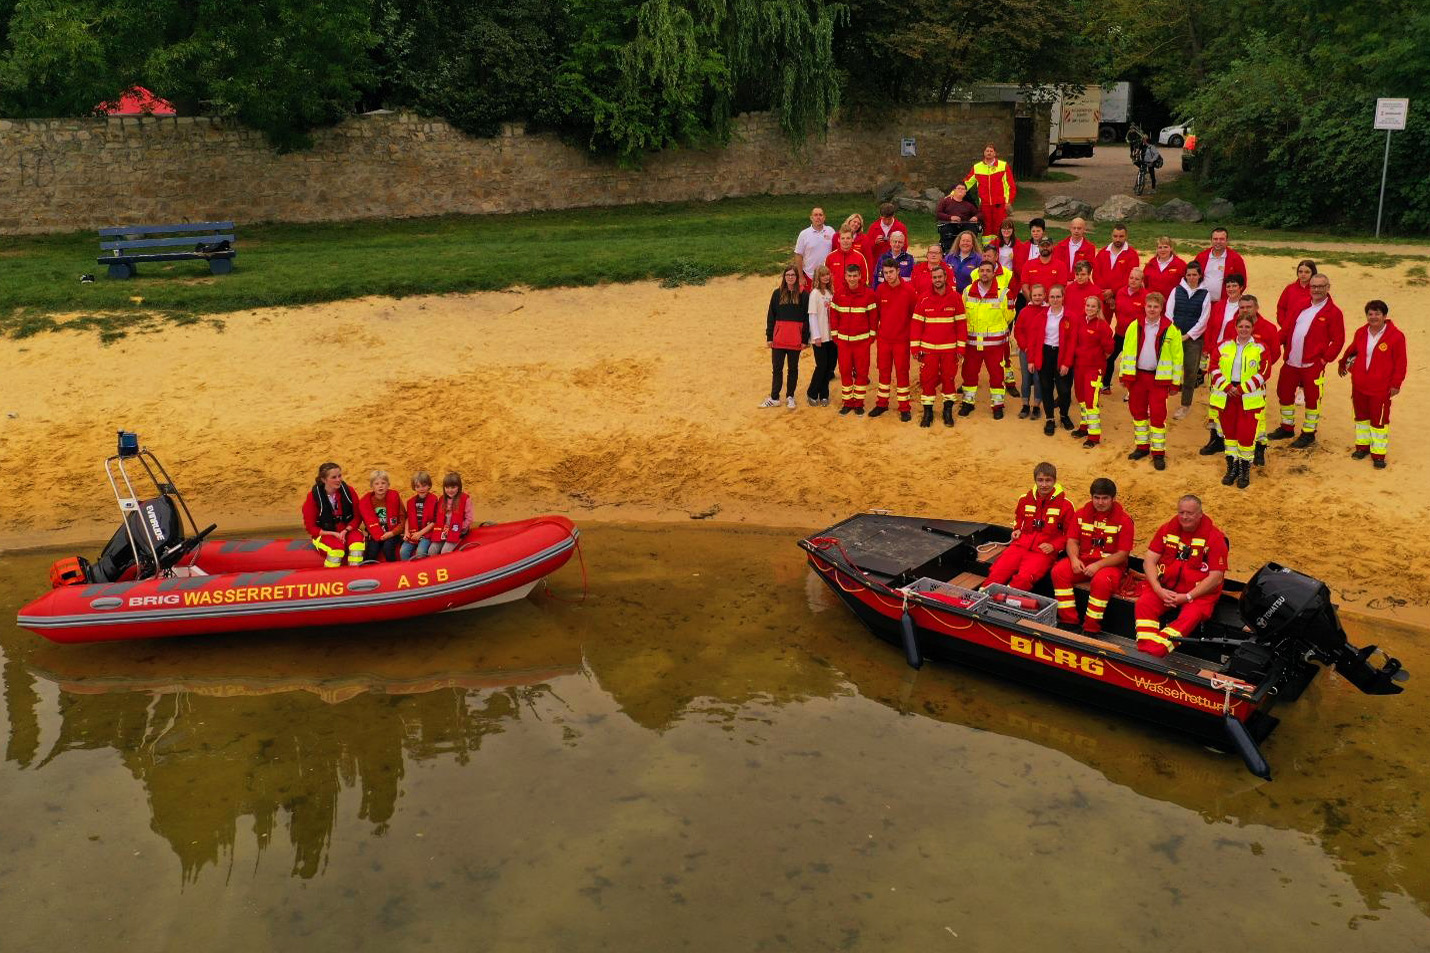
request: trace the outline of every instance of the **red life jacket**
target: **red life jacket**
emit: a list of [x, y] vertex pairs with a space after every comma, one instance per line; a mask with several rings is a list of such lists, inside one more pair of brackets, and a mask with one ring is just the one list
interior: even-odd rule
[[404, 513], [400, 495], [390, 487], [381, 503], [385, 510], [383, 518], [379, 520], [377, 510], [379, 502], [371, 490], [361, 498], [359, 509], [369, 536], [375, 539], [402, 524]]
[[466, 533], [462, 525], [470, 495], [462, 491], [454, 501], [449, 501], [444, 492], [439, 498], [435, 513], [437, 522], [433, 530], [432, 540], [439, 543], [456, 542]]
[[[415, 533], [430, 529], [435, 520], [437, 505], [441, 495], [429, 492], [424, 499], [415, 494], [407, 500], [406, 509], [407, 528], [409, 532]], [[423, 511], [419, 520], [417, 509], [419, 503], [422, 507]]]

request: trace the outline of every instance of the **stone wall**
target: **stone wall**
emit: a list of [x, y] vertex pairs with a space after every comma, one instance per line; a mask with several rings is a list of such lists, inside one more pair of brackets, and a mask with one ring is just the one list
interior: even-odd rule
[[[316, 134], [313, 149], [279, 156], [257, 132], [210, 118], [102, 118], [55, 120], [0, 120], [0, 234], [93, 229], [105, 225], [219, 220], [304, 222], [464, 213], [500, 213], [599, 205], [714, 199], [741, 195], [872, 191], [876, 183], [896, 179], [917, 188], [947, 187], [979, 157], [985, 141], [997, 142], [1003, 155], [1012, 155], [1013, 111], [1012, 104], [954, 104], [900, 109], [876, 116], [844, 115], [834, 123], [826, 140], [793, 152], [770, 114], [747, 114], [736, 119], [733, 140], [723, 148], [667, 150], [634, 169], [588, 155], [549, 134], [529, 134], [514, 125], [492, 139], [472, 139], [444, 123], [405, 113], [369, 114]], [[901, 157], [902, 138], [914, 138], [916, 156]]]

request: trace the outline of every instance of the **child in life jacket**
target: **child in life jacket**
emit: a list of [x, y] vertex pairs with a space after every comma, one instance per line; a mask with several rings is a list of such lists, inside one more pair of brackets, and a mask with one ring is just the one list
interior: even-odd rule
[[432, 478], [427, 471], [418, 471], [412, 477], [410, 484], [415, 494], [407, 500], [405, 525], [399, 557], [404, 561], [428, 555], [431, 544], [430, 534], [435, 522], [438, 498], [432, 494]]
[[432, 556], [455, 551], [467, 537], [474, 520], [473, 500], [463, 491], [462, 479], [457, 472], [448, 472], [443, 481], [443, 493], [435, 507], [436, 521], [431, 533], [431, 546], [429, 552]]
[[390, 477], [387, 471], [378, 469], [370, 474], [370, 491], [360, 499], [359, 510], [369, 538], [364, 557], [369, 560], [394, 562], [398, 561], [405, 514], [400, 496], [390, 485]]

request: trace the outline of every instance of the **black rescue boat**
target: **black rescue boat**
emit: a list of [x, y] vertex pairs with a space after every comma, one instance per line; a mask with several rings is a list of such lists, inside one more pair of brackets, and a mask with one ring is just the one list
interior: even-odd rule
[[[1024, 681], [1072, 698], [1145, 719], [1191, 735], [1215, 747], [1235, 747], [1253, 773], [1269, 780], [1270, 770], [1258, 747], [1279, 722], [1270, 712], [1277, 702], [1296, 700], [1324, 665], [1332, 668], [1367, 695], [1398, 694], [1409, 674], [1389, 655], [1375, 666], [1376, 645], [1360, 649], [1348, 642], [1325, 583], [1274, 562], [1264, 566], [1246, 583], [1228, 579], [1213, 618], [1163, 659], [1136, 650], [1133, 605], [1141, 577], [1141, 559], [1130, 559], [1129, 585], [1109, 603], [1102, 632], [1093, 637], [1056, 621], [1056, 604], [1046, 578], [1033, 593], [984, 584], [990, 566], [1012, 536], [1009, 528], [984, 523], [871, 514], [854, 516], [801, 541], [811, 567], [876, 635], [904, 648], [909, 664], [919, 668], [925, 655], [961, 663]], [[1079, 610], [1086, 609], [1086, 586], [1078, 588]]]

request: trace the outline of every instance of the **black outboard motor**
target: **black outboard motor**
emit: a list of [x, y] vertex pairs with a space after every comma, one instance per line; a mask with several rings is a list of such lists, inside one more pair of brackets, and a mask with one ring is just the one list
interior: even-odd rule
[[1387, 655], [1384, 664], [1378, 670], [1367, 661], [1378, 650], [1375, 645], [1360, 650], [1349, 643], [1338, 619], [1328, 586], [1319, 580], [1274, 563], [1268, 563], [1252, 577], [1241, 596], [1240, 613], [1253, 630], [1256, 640], [1277, 647], [1289, 644], [1295, 652], [1334, 667], [1339, 674], [1366, 694], [1393, 694], [1403, 692], [1401, 684], [1409, 677], [1398, 660]]

